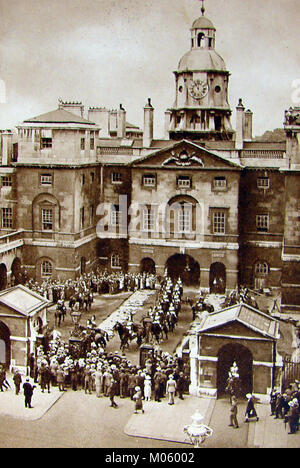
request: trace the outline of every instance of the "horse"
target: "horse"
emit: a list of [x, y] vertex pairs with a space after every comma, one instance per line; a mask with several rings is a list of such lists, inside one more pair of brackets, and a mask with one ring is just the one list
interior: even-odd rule
[[162, 338], [162, 333], [163, 329], [160, 323], [155, 321], [151, 323], [151, 329], [150, 329], [152, 337], [154, 337], [158, 343], [160, 342], [160, 338]]
[[119, 335], [121, 343], [120, 345], [120, 349], [123, 350], [127, 347], [129, 347], [129, 341], [131, 341], [137, 337], [137, 335], [131, 335], [130, 331], [127, 327], [127, 326], [119, 322], [116, 322], [116, 323], [113, 328], [113, 329], [117, 331]]
[[84, 309], [87, 311], [91, 309], [91, 305], [93, 301], [93, 297], [91, 293], [87, 293], [89, 294], [85, 294], [83, 298], [82, 306], [86, 308]]
[[95, 328], [94, 330], [95, 334], [95, 342], [98, 346], [99, 343], [105, 350], [107, 342], [109, 341], [109, 337], [107, 332], [99, 328]]

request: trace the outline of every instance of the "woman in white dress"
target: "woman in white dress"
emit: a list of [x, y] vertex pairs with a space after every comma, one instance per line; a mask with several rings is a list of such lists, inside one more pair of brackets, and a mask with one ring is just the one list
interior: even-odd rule
[[144, 393], [145, 401], [149, 401], [151, 400], [152, 388], [152, 384], [150, 375], [148, 375], [145, 377], [144, 384]]

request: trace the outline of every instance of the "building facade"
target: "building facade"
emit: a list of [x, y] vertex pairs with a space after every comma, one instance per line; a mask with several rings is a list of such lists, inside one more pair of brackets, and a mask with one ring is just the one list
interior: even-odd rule
[[285, 115], [286, 140], [276, 143], [257, 141], [252, 137], [252, 113], [240, 100], [236, 108], [236, 130], [232, 128], [228, 92], [230, 74], [223, 59], [216, 51], [217, 32], [213, 24], [203, 13], [192, 25], [190, 49], [180, 60], [175, 73], [175, 101], [165, 114], [165, 139], [154, 139], [154, 108], [149, 98], [144, 108], [144, 130], [126, 121], [126, 111], [121, 104], [117, 111], [94, 106], [88, 109], [88, 118], [84, 118], [84, 108], [81, 102], [70, 103], [60, 100], [56, 110], [25, 121], [17, 127], [17, 134], [10, 131], [1, 131], [1, 201], [0, 288], [33, 276], [39, 281], [49, 278], [61, 279], [74, 278], [99, 266], [112, 271], [153, 272], [162, 276], [166, 270], [174, 277], [180, 275], [186, 283], [197, 285], [206, 291], [225, 293], [241, 285], [261, 290], [267, 288], [282, 293], [281, 311], [298, 312], [300, 305], [299, 173], [300, 163], [300, 109], [289, 109]]

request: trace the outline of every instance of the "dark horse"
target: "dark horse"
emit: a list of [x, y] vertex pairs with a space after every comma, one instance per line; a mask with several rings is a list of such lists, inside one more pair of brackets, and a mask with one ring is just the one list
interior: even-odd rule
[[144, 335], [144, 331], [142, 325], [133, 323], [132, 326], [132, 332], [134, 333], [130, 333], [130, 331], [128, 327], [119, 322], [115, 322], [117, 323], [114, 325], [113, 329], [117, 331], [119, 335], [121, 343], [120, 345], [120, 349], [125, 349], [125, 347], [129, 347], [129, 342], [134, 340], [135, 339], [137, 340], [137, 344], [139, 347], [142, 343], [142, 342]]

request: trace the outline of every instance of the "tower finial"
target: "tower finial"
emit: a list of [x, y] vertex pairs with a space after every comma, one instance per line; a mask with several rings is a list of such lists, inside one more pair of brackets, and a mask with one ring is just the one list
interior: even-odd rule
[[204, 16], [205, 10], [204, 4], [204, 0], [201, 0], [202, 4], [201, 11], [203, 16]]

